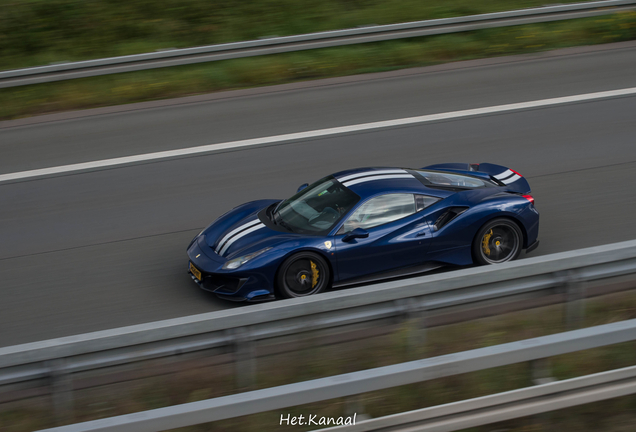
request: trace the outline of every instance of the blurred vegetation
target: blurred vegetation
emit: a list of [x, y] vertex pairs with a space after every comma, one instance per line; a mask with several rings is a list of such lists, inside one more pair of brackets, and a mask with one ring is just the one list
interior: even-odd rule
[[[314, 50], [223, 61], [80, 79], [13, 88], [0, 89], [0, 119], [9, 119], [52, 112], [122, 104], [234, 89], [279, 84], [297, 81], [414, 67], [477, 58], [536, 52], [572, 46], [598, 44], [636, 39], [636, 12], [624, 12], [606, 16], [565, 21], [476, 31]], [[130, 44], [124, 42], [111, 50], [108, 32], [104, 32], [104, 41], [98, 44], [99, 36], [89, 37], [86, 45], [102, 49], [97, 56], [123, 54], [149, 50], [149, 46], [139, 47], [140, 41], [131, 37]], [[58, 50], [40, 51], [49, 55], [62, 51], [64, 43], [58, 42]], [[78, 45], [76, 57], [65, 55], [65, 59], [78, 59], [84, 43]], [[194, 41], [185, 38], [179, 46], [191, 46]], [[86, 7], [101, 5], [100, 1], [86, 1]], [[38, 37], [33, 49], [45, 43]], [[343, 22], [338, 21], [336, 27], [348, 26]], [[7, 45], [5, 40], [0, 45], [4, 51]], [[6, 19], [7, 9], [0, 8]], [[56, 37], [50, 36], [50, 41], [54, 44]], [[245, 35], [253, 36], [247, 28]], [[44, 5], [49, 1], [35, 1]], [[324, 28], [309, 27], [318, 31]]]
[[[186, 47], [348, 28], [364, 25], [383, 24], [485, 13], [542, 6], [544, 0], [456, 0], [434, 1], [406, 0], [248, 0], [241, 1], [223, 0], [1, 0], [0, 5], [0, 69], [11, 69], [57, 62], [125, 55], [153, 51], [159, 49]], [[570, 3], [576, 0], [564, 0], [560, 3]]]
[[[316, 346], [310, 334], [298, 338], [295, 352], [262, 357], [257, 360], [258, 389], [388, 365], [421, 358], [427, 358], [566, 331], [563, 305], [554, 305], [446, 326], [427, 329], [423, 344], [414, 348], [407, 343], [411, 323], [405, 322], [394, 333], [346, 343]], [[281, 414], [294, 416], [311, 414], [334, 417], [366, 413], [375, 418], [396, 413], [507, 391], [531, 385], [533, 377], [528, 362], [510, 365], [367, 393], [351, 398], [344, 398], [294, 407], [182, 429], [193, 432], [214, 431], [233, 432], [288, 431], [293, 432], [309, 429], [279, 424]], [[237, 393], [232, 363], [197, 369], [186, 369], [176, 374], [90, 390], [75, 391], [76, 421], [83, 421], [185, 403]], [[481, 432], [504, 430], [511, 432], [533, 432], [559, 430], [583, 432], [631, 432], [636, 420], [636, 394], [536, 416], [472, 430]], [[548, 364], [551, 375], [560, 380], [623, 367], [636, 365], [636, 341], [551, 357]], [[586, 301], [586, 315], [583, 327], [636, 318], [636, 290]], [[49, 399], [38, 405], [26, 403], [0, 412], [0, 425], [7, 425], [6, 432], [24, 432], [51, 426], [53, 422]]]

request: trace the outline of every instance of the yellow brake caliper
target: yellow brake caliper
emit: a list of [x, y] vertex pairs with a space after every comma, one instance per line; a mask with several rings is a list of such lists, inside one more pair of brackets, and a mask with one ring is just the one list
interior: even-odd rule
[[493, 233], [492, 229], [491, 228], [490, 232], [483, 236], [482, 247], [485, 254], [489, 256], [490, 254], [489, 241]]
[[310, 261], [312, 272], [312, 287], [313, 289], [316, 285], [318, 281], [319, 276], [319, 272], [316, 265], [313, 261]]

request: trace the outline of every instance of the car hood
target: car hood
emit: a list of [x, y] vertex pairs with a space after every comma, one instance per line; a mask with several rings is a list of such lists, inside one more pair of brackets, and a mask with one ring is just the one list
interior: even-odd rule
[[215, 254], [225, 259], [230, 259], [268, 247], [272, 247], [291, 239], [298, 239], [299, 235], [269, 228], [259, 217], [260, 211], [279, 201], [273, 200], [264, 200], [245, 204], [236, 208], [218, 220], [204, 231], [206, 244]]

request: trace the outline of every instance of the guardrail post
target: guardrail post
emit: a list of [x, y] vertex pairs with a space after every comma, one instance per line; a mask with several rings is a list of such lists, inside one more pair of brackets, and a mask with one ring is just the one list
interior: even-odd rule
[[408, 359], [419, 358], [426, 341], [426, 336], [425, 313], [420, 307], [416, 298], [409, 298], [395, 303], [397, 307], [405, 325], [406, 335], [406, 347]]
[[[551, 362], [549, 358], [542, 358], [530, 361], [530, 372], [531, 380], [533, 385], [541, 385], [556, 381], [556, 379], [551, 376]], [[549, 431], [553, 429], [550, 419], [549, 413], [544, 413], [531, 416], [529, 420], [531, 426], [540, 431]]]
[[360, 421], [370, 419], [370, 415], [366, 414], [364, 410], [363, 395], [359, 394], [347, 397], [345, 403], [344, 416], [350, 417], [355, 415], [356, 421]]
[[551, 366], [550, 359], [546, 358], [543, 358], [530, 361], [531, 375], [532, 384], [536, 385], [545, 384], [556, 380], [551, 376]]
[[574, 271], [568, 271], [565, 275], [565, 291], [566, 295], [565, 312], [565, 326], [566, 330], [572, 330], [580, 328], [585, 315], [585, 283], [579, 279]]
[[49, 379], [50, 378], [51, 395], [56, 422], [60, 425], [70, 423], [74, 421], [74, 407], [72, 375], [65, 370], [65, 359], [56, 359], [46, 363], [50, 371]]
[[234, 331], [235, 373], [236, 384], [239, 390], [247, 390], [255, 388], [256, 384], [256, 363], [255, 344], [250, 336], [248, 328], [242, 327]]

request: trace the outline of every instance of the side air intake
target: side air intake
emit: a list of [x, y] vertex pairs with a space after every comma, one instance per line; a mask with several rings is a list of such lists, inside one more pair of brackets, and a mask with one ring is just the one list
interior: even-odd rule
[[438, 230], [453, 220], [458, 216], [467, 210], [468, 210], [468, 207], [450, 207], [439, 216], [434, 225], [436, 230]]

